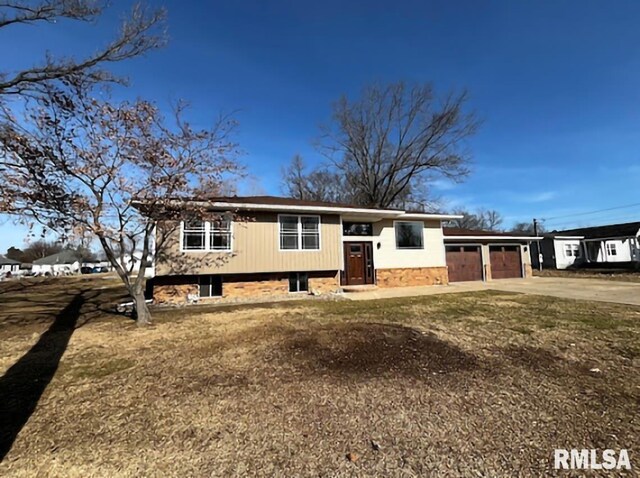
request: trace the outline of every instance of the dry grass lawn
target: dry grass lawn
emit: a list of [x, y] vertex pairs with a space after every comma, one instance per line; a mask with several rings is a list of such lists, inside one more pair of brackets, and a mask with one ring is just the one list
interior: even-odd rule
[[606, 280], [628, 282], [635, 282], [640, 283], [640, 271], [634, 271], [619, 269], [577, 269], [573, 270], [549, 269], [545, 269], [541, 271], [537, 270], [533, 271], [534, 276], [547, 277], [577, 278]]
[[0, 476], [284, 476], [553, 476], [553, 448], [628, 448], [634, 465], [640, 467], [640, 308], [489, 291], [365, 302], [335, 301], [302, 301], [268, 305], [158, 311], [153, 327], [137, 330], [130, 320], [110, 313], [107, 305], [120, 294], [110, 281], [54, 279], [21, 284], [0, 283], [0, 435], [6, 456], [0, 467]]

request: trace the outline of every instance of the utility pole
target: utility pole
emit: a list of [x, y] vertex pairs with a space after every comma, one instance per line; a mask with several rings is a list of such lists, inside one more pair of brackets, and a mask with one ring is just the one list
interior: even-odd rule
[[[536, 248], [537, 260], [539, 271], [542, 271], [542, 263], [543, 259], [540, 248], [540, 240], [536, 238]], [[533, 218], [533, 228], [534, 236], [537, 237], [538, 235], [538, 222], [536, 218]]]

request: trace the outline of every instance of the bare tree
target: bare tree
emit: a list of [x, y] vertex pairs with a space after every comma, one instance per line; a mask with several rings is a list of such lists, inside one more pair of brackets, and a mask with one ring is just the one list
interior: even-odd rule
[[449, 223], [450, 226], [464, 229], [479, 230], [498, 231], [503, 221], [502, 215], [498, 211], [492, 210], [480, 209], [474, 213], [472, 213], [464, 209], [459, 209], [453, 212], [464, 217], [452, 220]]
[[342, 203], [352, 202], [352, 198], [349, 187], [345, 183], [344, 178], [338, 173], [325, 168], [317, 168], [307, 172], [303, 159], [300, 155], [295, 155], [292, 160], [289, 166], [283, 169], [282, 189], [284, 194], [290, 197], [303, 200], [322, 201]]
[[[533, 223], [529, 222], [516, 222], [512, 227], [509, 232], [534, 235], [534, 228]], [[540, 224], [538, 224], [538, 232], [539, 234], [544, 232], [544, 227]]]
[[[144, 296], [145, 272], [156, 255], [162, 252], [162, 241], [153, 242], [156, 220], [177, 219], [182, 212], [173, 205], [181, 199], [218, 194], [225, 182], [241, 170], [235, 160], [236, 146], [229, 138], [236, 122], [226, 117], [221, 118], [210, 130], [195, 130], [184, 119], [184, 105], [179, 105], [170, 121], [165, 119], [153, 104], [141, 100], [116, 104], [93, 96], [93, 90], [81, 79], [54, 85], [45, 85], [43, 94], [27, 103], [24, 122], [8, 116], [0, 125], [0, 175], [3, 179], [3, 194], [0, 198], [0, 211], [36, 221], [63, 236], [76, 229], [88, 231], [98, 240], [107, 258], [116, 271], [134, 302], [138, 325], [144, 325], [151, 320]], [[123, 251], [139, 252], [139, 270], [124, 260]], [[144, 205], [144, 215], [135, 207], [134, 199]]]
[[468, 174], [467, 165], [469, 157], [464, 147], [465, 141], [476, 131], [478, 124], [474, 114], [464, 112], [468, 96], [465, 92], [438, 97], [430, 84], [408, 86], [400, 82], [382, 86], [375, 85], [365, 88], [360, 98], [352, 102], [344, 96], [333, 105], [333, 125], [324, 128], [317, 147], [329, 160], [332, 167], [345, 181], [356, 203], [364, 206], [379, 207], [390, 207], [401, 204], [412, 194], [419, 190], [424, 191], [424, 185], [439, 175], [459, 182]]
[[[81, 76], [86, 80], [97, 81], [115, 81], [119, 80], [103, 68], [107, 64], [132, 58], [165, 44], [165, 35], [161, 28], [165, 17], [164, 9], [150, 11], [138, 3], [122, 25], [118, 36], [112, 41], [89, 57], [78, 59], [62, 56], [55, 57], [48, 54], [42, 64], [17, 72], [0, 72], [0, 95], [32, 94], [41, 90], [44, 83], [67, 78]], [[88, 22], [94, 21], [104, 12], [105, 2], [90, 0], [48, 0], [32, 1], [16, 0], [0, 2], [0, 28], [56, 22], [65, 19]]]
[[64, 249], [63, 245], [58, 242], [49, 241], [41, 239], [28, 244], [23, 251], [20, 251], [22, 255], [20, 260], [23, 262], [33, 262], [34, 260], [43, 258], [60, 252]]

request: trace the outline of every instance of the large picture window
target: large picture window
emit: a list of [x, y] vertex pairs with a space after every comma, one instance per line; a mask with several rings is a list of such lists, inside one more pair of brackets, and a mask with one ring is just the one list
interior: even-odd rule
[[182, 227], [182, 249], [186, 251], [217, 251], [219, 252], [232, 250], [232, 222], [226, 218], [213, 221], [206, 221], [198, 220], [184, 221]]
[[280, 215], [279, 218], [279, 238], [281, 250], [320, 250], [320, 220], [319, 216]]
[[423, 234], [423, 230], [424, 226], [422, 222], [396, 221], [395, 226], [396, 249], [424, 249]]

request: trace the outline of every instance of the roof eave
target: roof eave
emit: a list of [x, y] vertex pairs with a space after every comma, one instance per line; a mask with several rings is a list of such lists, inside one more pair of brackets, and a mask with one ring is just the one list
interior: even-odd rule
[[445, 235], [443, 240], [508, 240], [514, 240], [525, 241], [540, 240], [544, 238], [537, 236], [501, 236], [479, 235], [461, 235], [451, 236]]

